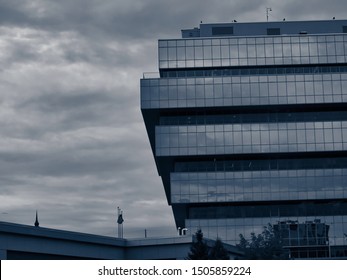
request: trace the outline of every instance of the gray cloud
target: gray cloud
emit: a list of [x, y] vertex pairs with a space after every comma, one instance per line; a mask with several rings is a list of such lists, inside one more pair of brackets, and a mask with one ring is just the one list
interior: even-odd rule
[[180, 37], [180, 29], [196, 27], [201, 22], [225, 22], [235, 19], [239, 21], [265, 21], [265, 7], [272, 7], [270, 20], [293, 19], [329, 19], [333, 16], [342, 18], [347, 4], [341, 1], [268, 1], [242, 0], [234, 1], [220, 0], [207, 5], [200, 1], [116, 0], [58, 0], [18, 0], [0, 1], [0, 214], [0, 220], [29, 224], [34, 223], [35, 209], [39, 210], [40, 221], [42, 226], [108, 235], [116, 235], [116, 206], [123, 207], [125, 220], [125, 237], [143, 236], [145, 227], [149, 235], [174, 234], [175, 230], [171, 210], [167, 203], [163, 188], [155, 166], [139, 107], [139, 80], [145, 71], [157, 71], [157, 56], [156, 43], [159, 38]]

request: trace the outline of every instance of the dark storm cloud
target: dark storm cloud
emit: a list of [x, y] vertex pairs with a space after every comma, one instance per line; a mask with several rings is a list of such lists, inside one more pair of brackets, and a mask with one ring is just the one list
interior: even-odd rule
[[246, 1], [240, 0], [231, 2], [225, 0], [215, 1], [213, 5], [209, 4], [205, 4], [200, 1], [188, 1], [180, 0], [172, 2], [168, 1], [147, 0], [147, 1], [134, 0], [130, 1], [118, 1], [76, 0], [72, 1], [68, 0], [56, 1], [51, 0], [42, 1], [34, 0], [29, 2], [24, 0], [14, 0], [9, 2], [4, 1], [0, 2], [1, 17], [0, 22], [7, 25], [23, 26], [58, 31], [74, 30], [90, 37], [101, 37], [107, 35], [113, 38], [133, 40], [141, 40], [144, 38], [161, 35], [170, 36], [174, 34], [179, 35], [179, 28], [192, 28], [191, 24], [198, 24], [200, 20], [207, 21], [229, 21], [245, 12], [255, 10], [259, 7], [263, 6], [265, 1]]
[[28, 21], [28, 14], [26, 10], [26, 5], [29, 1], [9, 1], [3, 0], [1, 1], [0, 2], [0, 21], [3, 26], [3, 24], [16, 25], [25, 25]]
[[[16, 222], [30, 223], [30, 211], [38, 208], [42, 219], [41, 225], [67, 229], [106, 234], [114, 234], [115, 204], [128, 206], [126, 213], [129, 228], [140, 226], [142, 222], [131, 222], [132, 217], [137, 217], [145, 209], [138, 207], [135, 196], [158, 206], [158, 198], [166, 203], [163, 192], [158, 196], [153, 196], [153, 188], [161, 189], [159, 179], [156, 175], [139, 108], [138, 81], [141, 71], [134, 61], [140, 62], [145, 60], [140, 46], [134, 46], [125, 42], [110, 41], [98, 43], [80, 36], [78, 31], [59, 32], [36, 29], [27, 24], [24, 29], [19, 27], [3, 28], [3, 42], [5, 46], [3, 70], [1, 77], [2, 107], [0, 120], [2, 127], [0, 155], [0, 178], [2, 187], [1, 196], [3, 206], [9, 214], [1, 218]], [[166, 224], [172, 218], [169, 208], [166, 208]], [[142, 179], [149, 174], [154, 174], [153, 178]], [[149, 158], [153, 165], [145, 165]]]
[[300, 1], [294, 0], [292, 1], [284, 1], [274, 2], [273, 7], [277, 7], [281, 10], [281, 14], [285, 17], [290, 20], [329, 20], [334, 17], [337, 19], [346, 19], [346, 2], [341, 0], [335, 0], [329, 1], [317, 0]]
[[238, 19], [244, 21], [265, 20], [265, 8], [272, 6], [273, 10], [270, 14], [270, 19], [281, 20], [283, 16], [289, 19], [310, 19], [314, 18], [329, 19], [333, 16], [344, 16], [344, 9], [340, 9], [346, 4], [341, 0], [325, 1], [321, 0], [297, 1], [258, 1], [254, 0], [246, 1], [240, 0], [231, 2], [226, 0], [215, 1], [213, 5], [203, 3], [199, 1], [190, 1], [178, 0], [173, 2], [152, 0], [142, 1], [138, 0], [126, 1], [118, 1], [76, 0], [72, 1], [68, 0], [57, 1], [49, 0], [42, 1], [38, 0], [27, 1], [23, 0], [0, 1], [0, 22], [4, 25], [22, 26], [54, 31], [62, 31], [73, 30], [88, 37], [115, 39], [139, 40], [161, 36], [168, 36], [179, 35], [179, 28], [190, 28], [202, 21], [207, 22], [222, 22]]
[[105, 0], [30, 0], [0, 0], [0, 208], [1, 220], [30, 224], [34, 221], [35, 210], [38, 209], [41, 225], [55, 228], [110, 235], [116, 235], [116, 207], [121, 206], [124, 211], [126, 236], [143, 236], [143, 229], [147, 229], [149, 234], [175, 233], [172, 214], [167, 202], [155, 165], [139, 107], [139, 80], [145, 71], [157, 71], [157, 52], [156, 45], [159, 38], [179, 38], [181, 29], [197, 27], [200, 22], [257, 21], [265, 21], [265, 7], [273, 7], [269, 20], [296, 19], [329, 19], [333, 16], [342, 17], [347, 5], [344, 1], [270, 1], [220, 0], [211, 2], [176, 0], [178, 1], [138, 0], [127, 1]]
[[[102, 110], [106, 110], [108, 112], [115, 112], [120, 109], [120, 105], [125, 102], [118, 99], [115, 94], [104, 92], [98, 92], [87, 90], [82, 91], [68, 92], [61, 92], [61, 90], [53, 93], [45, 92], [21, 103], [16, 106], [17, 110], [22, 110], [39, 112], [44, 115], [53, 115], [59, 118], [59, 123], [63, 126], [62, 129], [71, 129], [85, 124], [86, 125], [101, 124], [99, 123], [108, 119], [110, 123], [114, 118], [114, 114], [106, 115], [106, 117]], [[48, 127], [46, 131], [55, 130], [58, 128], [56, 127]]]

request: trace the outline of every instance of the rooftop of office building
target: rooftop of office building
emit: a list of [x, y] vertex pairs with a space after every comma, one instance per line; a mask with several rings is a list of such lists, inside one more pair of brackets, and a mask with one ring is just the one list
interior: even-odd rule
[[285, 35], [300, 34], [304, 35], [308, 34], [339, 33], [347, 33], [347, 20], [325, 20], [303, 21], [288, 21], [283, 18], [283, 21], [269, 22], [238, 22], [235, 20], [230, 23], [201, 23], [200, 26], [190, 29], [182, 29], [182, 38], [206, 37], [235, 36], [253, 36], [276, 35]]

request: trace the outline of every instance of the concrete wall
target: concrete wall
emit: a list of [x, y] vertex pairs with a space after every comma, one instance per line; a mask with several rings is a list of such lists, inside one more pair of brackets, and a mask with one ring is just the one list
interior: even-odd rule
[[190, 251], [190, 247], [192, 243], [192, 236], [181, 236], [179, 237], [168, 238], [154, 239], [145, 239], [139, 240], [127, 241], [126, 255], [126, 259], [142, 260], [149, 259], [185, 259]]
[[108, 237], [104, 237], [93, 235], [63, 231], [20, 225], [5, 223], [0, 223], [0, 248], [2, 252], [8, 252], [0, 254], [0, 259], [21, 258], [27, 259], [30, 256], [35, 259], [39, 258], [68, 259], [76, 258], [95, 259], [124, 259], [125, 255], [124, 245], [126, 240]]

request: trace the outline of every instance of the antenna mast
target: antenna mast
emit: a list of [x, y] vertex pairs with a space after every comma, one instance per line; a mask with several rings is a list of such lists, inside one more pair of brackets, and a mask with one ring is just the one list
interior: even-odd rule
[[123, 238], [123, 224], [124, 220], [122, 214], [123, 216], [123, 211], [119, 208], [121, 207], [117, 207], [118, 213], [117, 223], [118, 225], [118, 238]]
[[271, 6], [270, 8], [266, 8], [266, 16], [268, 22], [269, 16], [269, 12], [273, 11], [272, 10]]
[[36, 209], [36, 216], [34, 225], [35, 227], [39, 227], [38, 215], [38, 211]]

